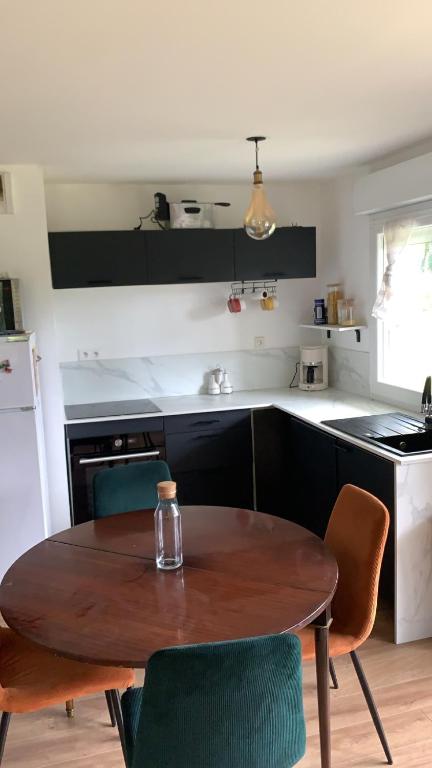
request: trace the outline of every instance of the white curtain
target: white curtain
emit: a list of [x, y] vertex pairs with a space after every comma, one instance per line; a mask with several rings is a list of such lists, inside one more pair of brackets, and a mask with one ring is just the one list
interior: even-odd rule
[[372, 310], [372, 316], [380, 320], [388, 319], [396, 309], [397, 299], [394, 294], [393, 287], [393, 275], [395, 266], [399, 257], [407, 245], [416, 223], [415, 221], [410, 219], [387, 222], [384, 226], [384, 239], [387, 264], [376, 300]]

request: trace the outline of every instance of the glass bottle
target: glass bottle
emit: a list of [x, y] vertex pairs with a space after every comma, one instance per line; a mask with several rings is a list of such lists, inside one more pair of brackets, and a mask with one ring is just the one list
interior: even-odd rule
[[183, 561], [181, 523], [181, 516], [176, 497], [176, 483], [172, 481], [165, 481], [157, 483], [159, 502], [155, 512], [155, 535], [156, 563], [158, 568], [165, 570], [170, 570], [175, 569], [181, 566]]

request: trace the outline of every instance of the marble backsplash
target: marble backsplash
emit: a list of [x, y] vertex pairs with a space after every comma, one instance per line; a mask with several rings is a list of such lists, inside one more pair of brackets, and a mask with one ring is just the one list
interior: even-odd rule
[[65, 404], [73, 404], [157, 397], [201, 394], [207, 391], [208, 373], [219, 366], [229, 371], [234, 390], [248, 390], [286, 387], [291, 383], [299, 357], [298, 347], [234, 351], [115, 359], [102, 359], [93, 361], [68, 362], [60, 364]]
[[359, 351], [329, 345], [328, 355], [329, 365], [329, 385], [337, 389], [366, 397], [370, 397], [369, 363], [369, 352]]
[[[299, 357], [299, 347], [248, 350], [116, 359], [103, 359], [92, 361], [68, 362], [60, 364], [65, 404], [72, 404], [156, 397], [202, 394], [207, 391], [208, 373], [219, 366], [227, 370], [235, 390], [249, 390], [287, 387], [292, 380]], [[343, 391], [368, 397], [370, 393], [369, 378], [369, 354], [329, 345], [329, 385]]]

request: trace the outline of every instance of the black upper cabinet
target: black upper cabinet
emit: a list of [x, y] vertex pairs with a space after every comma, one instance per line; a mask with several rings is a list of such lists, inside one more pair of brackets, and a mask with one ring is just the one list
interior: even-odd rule
[[316, 277], [316, 227], [282, 227], [276, 229], [274, 233], [269, 239], [262, 241], [253, 240], [242, 230], [235, 230], [235, 275], [237, 280], [259, 280]]
[[150, 231], [146, 232], [148, 248], [149, 282], [153, 284], [211, 282], [234, 281], [233, 243], [233, 230], [213, 229], [193, 230], [172, 230], [165, 232]]
[[236, 280], [258, 280], [315, 277], [315, 227], [281, 227], [267, 241], [257, 242], [248, 237], [243, 230], [225, 229], [205, 229], [156, 231], [114, 231], [58, 232], [49, 234], [53, 288], [78, 288], [95, 286], [184, 283], [229, 282]]
[[49, 233], [49, 241], [52, 277], [53, 288], [71, 288], [144, 284], [148, 282], [146, 252], [146, 238], [142, 231], [93, 231], [91, 232], [61, 232]]

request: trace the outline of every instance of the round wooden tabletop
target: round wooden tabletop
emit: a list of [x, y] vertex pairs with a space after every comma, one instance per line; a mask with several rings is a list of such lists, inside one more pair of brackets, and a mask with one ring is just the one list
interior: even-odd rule
[[182, 508], [184, 565], [176, 571], [164, 572], [155, 567], [153, 510], [127, 513], [83, 524], [55, 535], [34, 547], [17, 560], [4, 577], [0, 590], [0, 609], [7, 624], [21, 635], [64, 656], [87, 662], [119, 666], [144, 667], [151, 654], [158, 649], [174, 645], [218, 641], [298, 629], [313, 621], [330, 603], [336, 587], [338, 571], [336, 561], [321, 539], [300, 526], [276, 517], [243, 509], [198, 506]]

